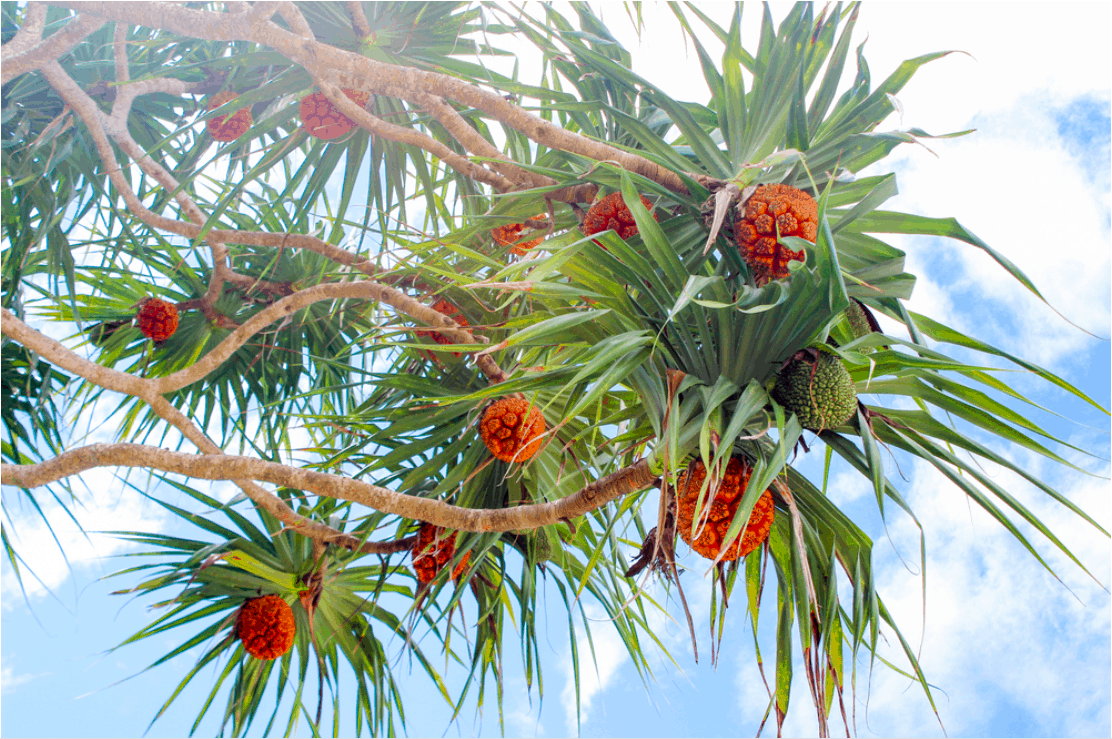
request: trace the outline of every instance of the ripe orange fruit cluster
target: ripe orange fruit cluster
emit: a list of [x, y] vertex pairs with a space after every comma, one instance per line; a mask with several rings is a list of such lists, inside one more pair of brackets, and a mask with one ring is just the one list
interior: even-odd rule
[[791, 260], [804, 261], [804, 250], [794, 251], [779, 241], [777, 237], [796, 236], [815, 244], [817, 236], [817, 206], [813, 198], [804, 191], [782, 184], [760, 185], [742, 207], [738, 208], [735, 224], [736, 239], [740, 250], [750, 269], [757, 284], [762, 286], [772, 280], [783, 279], [789, 276], [787, 265]]
[[[436, 576], [453, 558], [456, 549], [455, 532], [447, 532], [443, 528], [423, 521], [419, 530], [417, 542], [411, 551], [413, 560], [413, 567], [421, 584], [429, 584]], [[452, 578], [459, 578], [469, 561], [470, 552], [467, 552], [452, 572]]]
[[[460, 313], [460, 309], [445, 299], [439, 298], [431, 307], [442, 314], [453, 318], [456, 323], [463, 327], [469, 326], [467, 319], [461, 315], [455, 315]], [[446, 345], [457, 343], [440, 332], [428, 329], [418, 329], [415, 335], [431, 337], [437, 344]], [[436, 362], [436, 357], [430, 350], [424, 354]], [[453, 356], [459, 358], [461, 354], [453, 351]]]
[[[639, 233], [634, 218], [619, 192], [615, 192], [604, 197], [595, 203], [589, 210], [581, 227], [584, 234], [588, 236], [608, 230], [613, 230], [624, 240]], [[642, 203], [647, 209], [651, 209], [651, 203], [644, 196], [640, 196]], [[659, 220], [657, 213], [653, 212], [654, 219]]]
[[137, 325], [141, 332], [146, 336], [156, 342], [163, 342], [174, 334], [179, 323], [179, 316], [177, 308], [174, 304], [155, 298], [149, 298], [140, 305], [137, 315]]
[[[526, 228], [525, 224], [517, 223], [497, 227], [491, 231], [492, 238], [496, 244], [503, 247], [510, 246], [511, 253], [520, 256], [524, 255], [527, 251], [536, 247], [545, 239], [543, 237], [515, 244], [521, 237]], [[546, 218], [546, 214], [542, 213], [532, 217], [531, 220], [537, 220]]]
[[541, 437], [546, 429], [545, 420], [539, 409], [522, 398], [503, 398], [494, 402], [487, 408], [480, 425], [480, 435], [487, 447], [497, 459], [507, 462], [523, 462], [531, 458], [540, 448], [542, 441]]
[[[681, 538], [702, 556], [713, 560], [725, 549], [722, 561], [734, 560], [745, 556], [761, 545], [769, 536], [774, 517], [774, 506], [771, 492], [766, 490], [755, 503], [747, 525], [741, 535], [727, 546], [723, 541], [747, 486], [752, 469], [746, 460], [733, 456], [727, 464], [719, 490], [712, 500], [705, 494], [700, 516], [696, 520], [696, 508], [700, 492], [707, 475], [703, 460], [697, 460], [682, 474], [676, 487], [677, 527]], [[692, 529], [699, 535], [692, 540]]]
[[[334, 106], [322, 92], [317, 92], [307, 96], [300, 101], [299, 108], [300, 119], [310, 135], [323, 140], [333, 140], [343, 136], [355, 128], [356, 124], [348, 118]], [[364, 107], [369, 99], [369, 93], [345, 88], [342, 92], [360, 107]]]
[[[224, 114], [209, 119], [206, 124], [207, 131], [212, 138], [218, 141], [225, 142], [233, 141], [247, 131], [252, 124], [253, 119], [250, 107], [244, 107], [231, 114]], [[225, 90], [212, 97], [207, 105], [207, 110], [212, 111], [237, 98], [237, 94], [229, 90]]]
[[266, 595], [247, 600], [241, 608], [236, 620], [235, 635], [242, 641], [245, 651], [259, 659], [273, 660], [287, 653], [293, 644], [296, 631], [294, 616], [291, 607], [278, 595]]

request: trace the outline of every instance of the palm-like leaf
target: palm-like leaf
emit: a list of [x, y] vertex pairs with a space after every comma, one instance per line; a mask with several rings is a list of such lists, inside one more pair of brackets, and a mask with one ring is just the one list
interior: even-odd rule
[[[87, 126], [46, 125], [63, 110], [60, 96], [37, 74], [18, 76], [4, 91], [21, 108], [4, 121], [5, 198], [20, 214], [5, 230], [5, 306], [21, 298], [42, 316], [74, 325], [103, 365], [157, 379], [188, 367], [285, 294], [373, 277], [425, 300], [445, 298], [484, 343], [433, 344], [424, 323], [353, 299], [313, 303], [256, 334], [202, 380], [165, 394], [223, 449], [357, 479], [468, 509], [497, 509], [567, 499], [597, 479], [647, 460], [664, 494], [691, 459], [719, 469], [735, 453], [755, 467], [727, 536], [741, 532], [761, 492], [772, 486], [778, 513], [766, 548], [718, 568], [724, 600], [711, 596], [720, 639], [727, 596], [743, 582], [754, 627], [776, 579], [775, 671], [769, 708], [780, 725], [789, 705], [792, 669], [802, 661], [822, 732], [861, 646], [875, 657], [881, 628], [892, 629], [930, 703], [927, 679], [876, 590], [870, 539], [791, 461], [804, 429], [767, 391], [780, 365], [801, 350], [820, 346], [839, 357], [868, 404], [845, 424], [818, 434], [826, 448], [872, 482], [881, 514], [887, 502], [915, 513], [884, 472], [881, 445], [930, 462], [1045, 562], [1017, 523], [1023, 521], [1081, 565], [1044, 523], [979, 468], [982, 460], [1001, 464], [1098, 527], [1085, 512], [992, 447], [1000, 441], [1066, 464], [1052, 435], [992, 393], [1023, 401], [990, 364], [999, 357], [1097, 406], [1062, 378], [903, 307], [915, 284], [900, 251], [873, 234], [933, 234], [981, 248], [1039, 298], [1031, 279], [956, 221], [877, 210], [897, 192], [894, 174], [855, 178], [899, 145], [929, 137], [923, 130], [877, 132], [915, 70], [945, 53], [910, 59], [874, 89], [860, 48], [854, 83], [838, 96], [859, 6], [823, 11], [798, 3], [778, 26], [765, 7], [758, 48], [741, 48], [741, 6], [724, 29], [694, 6], [672, 8], [699, 56], [711, 97], [703, 103], [678, 102], [629, 70], [630, 56], [587, 5], [568, 18], [550, 6], [512, 11], [453, 3], [358, 3], [309, 3], [273, 18], [273, 33], [301, 33], [401, 71], [427, 72], [537, 101], [537, 113], [578, 143], [550, 147], [512, 117], [457, 100], [380, 93], [366, 111], [398, 128], [386, 136], [356, 130], [334, 143], [314, 140], [297, 124], [295, 100], [321, 86], [320, 74], [257, 42], [195, 39], [168, 28], [129, 27], [126, 60], [133, 80], [171, 77], [204, 94], [231, 87], [256, 114], [248, 134], [217, 147], [200, 123], [219, 112], [185, 111], [157, 94], [134, 106], [127, 127], [140, 149], [178, 178], [174, 193], [147, 168], [128, 183], [151, 211], [175, 219], [175, 195], [201, 205], [191, 242], [170, 236], [116, 208]], [[664, 648], [648, 624], [656, 604], [625, 574], [659, 497], [650, 486], [584, 515], [567, 531], [478, 532], [460, 535], [450, 570], [468, 558], [459, 588], [443, 573], [424, 594], [398, 559], [367, 564], [366, 554], [317, 545], [260, 509], [260, 524], [186, 486], [174, 484], [200, 504], [220, 511], [229, 525], [162, 503], [178, 517], [207, 531], [204, 541], [131, 531], [126, 536], [164, 559], [120, 573], [150, 575], [130, 592], [168, 592], [164, 614], [129, 642], [177, 629], [195, 632], [158, 663], [203, 643], [208, 649], [168, 702], [207, 665], [227, 660], [197, 721], [232, 677], [224, 722], [237, 736], [253, 729], [268, 685], [276, 686], [275, 712], [263, 730], [290, 732], [303, 715], [319, 733], [313, 678], [336, 689], [342, 661], [357, 675], [359, 727], [379, 734], [405, 729], [391, 649], [372, 625], [397, 635], [459, 714], [466, 700], [502, 702], [503, 644], [516, 627], [527, 681], [541, 684], [536, 615], [541, 582], [551, 580], [571, 617], [589, 595], [610, 618], [644, 679], [652, 675], [646, 645]], [[806, 254], [785, 279], [757, 286], [734, 242], [732, 209], [751, 184], [784, 183], [811, 192], [818, 204], [817, 241], [785, 240]], [[258, 591], [299, 600], [297, 649], [273, 664], [247, 658], [227, 635], [233, 608]], [[492, 461], [475, 428], [488, 401], [521, 392], [544, 414], [548, 430], [542, 450], [522, 465]], [[412, 533], [412, 519], [287, 489], [280, 497], [304, 516], [364, 542]], [[583, 235], [567, 192], [619, 192], [638, 225], [638, 236]], [[66, 73], [104, 98], [113, 67], [110, 30], [101, 29], [63, 61]], [[136, 303], [152, 291], [188, 309], [174, 337], [153, 348], [128, 324]], [[491, 240], [490, 229], [538, 217], [552, 218], [545, 242], [521, 260]], [[499, 74], [486, 63], [523, 38], [536, 46], [544, 63], [538, 81]], [[120, 440], [167, 437], [166, 411], [124, 400]], [[418, 622], [466, 670], [455, 695], [414, 637]], [[855, 298], [901, 331], [855, 338], [842, 315]], [[234, 274], [213, 301], [207, 293], [217, 276], [204, 238], [219, 235]], [[307, 248], [236, 242], [236, 231], [316, 237]], [[467, 155], [493, 181], [513, 174], [532, 186], [489, 187], [463, 171]], [[648, 165], [639, 171], [587, 153], [593, 141]], [[926, 338], [983, 356], [983, 367], [927, 347]], [[451, 613], [474, 608], [474, 630], [461, 635]], [[713, 59], [699, 37], [707, 32], [724, 42], [723, 59]], [[286, 689], [295, 693], [287, 721], [274, 723]], [[87, 383], [85, 408], [102, 401], [103, 386]], [[72, 210], [68, 229], [43, 214]], [[538, 536], [553, 550], [547, 563], [537, 561]], [[480, 356], [497, 364], [503, 375], [480, 371]]]

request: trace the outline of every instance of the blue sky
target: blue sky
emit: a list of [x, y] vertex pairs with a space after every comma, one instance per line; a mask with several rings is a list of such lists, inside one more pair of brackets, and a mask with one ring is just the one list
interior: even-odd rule
[[[903, 147], [885, 164], [897, 170], [901, 193], [889, 206], [932, 216], [953, 216], [1024, 269], [1061, 314], [1105, 340], [1112, 332], [1110, 315], [1109, 78], [1109, 5], [899, 4], [865, 5], [856, 31], [877, 82], [905, 58], [942, 49], [966, 50], [924, 67], [901, 94], [903, 121], [894, 116], [880, 128], [919, 127], [936, 134], [976, 127], [971, 137], [926, 142], [937, 157], [920, 147]], [[917, 562], [918, 530], [903, 516], [880, 519], [866, 482], [835, 470], [832, 494], [875, 539], [881, 592], [910, 642], [922, 645], [923, 666], [934, 686], [940, 716], [950, 736], [1108, 736], [1110, 680], [1109, 595], [1076, 567], [1036, 541], [1064, 583], [1055, 582], [1008, 534], [928, 469], [897, 458], [905, 492], [923, 524], [928, 546], [926, 626], [920, 579], [900, 561]], [[4, 567], [2, 623], [3, 710], [0, 732], [10, 735], [138, 736], [190, 663], [187, 657], [112, 688], [176, 644], [174, 637], [106, 653], [149, 620], [145, 604], [107, 595], [127, 583], [97, 580], [124, 565], [102, 557], [123, 551], [116, 542], [95, 535], [91, 545], [55, 517], [73, 567], [71, 574], [29, 511], [18, 531], [54, 596], [29, 582], [29, 608]], [[767, 699], [753, 664], [752, 635], [743, 605], [729, 611], [723, 660], [711, 667], [706, 622], [709, 582], [694, 561], [684, 583], [699, 629], [701, 661], [693, 664], [685, 626], [660, 621], [658, 630], [683, 672], [660, 658], [648, 693], [606, 624], [595, 624], [600, 677], [584, 676], [582, 733], [587, 736], [753, 735]], [[1111, 380], [1109, 344], [1075, 329], [972, 248], [923, 237], [892, 240], [909, 253], [909, 270], [921, 276], [911, 307], [1056, 371], [1107, 407]], [[566, 614], [556, 592], [548, 592], [547, 683], [542, 711], [534, 691], [530, 705], [508, 636], [506, 734], [557, 736], [577, 733], [570, 703]], [[919, 688], [878, 664], [870, 676], [868, 663], [859, 666], [856, 714], [859, 735], [942, 735]], [[697, 99], [701, 76], [674, 31], [655, 31], [639, 50], [618, 6], [610, 6], [606, 19], [635, 52], [634, 68], [681, 99]], [[166, 525], [165, 516], [113, 482], [111, 471], [88, 475], [81, 520], [89, 531]], [[1109, 418], [1023, 375], [1013, 375], [1017, 387], [1078, 424], [1040, 413], [1031, 414], [1048, 430], [1109, 459]], [[1102, 585], [1110, 583], [1108, 539], [1004, 472], [989, 470], [1050, 523]], [[410, 735], [498, 734], [497, 717], [489, 710], [479, 723], [466, 708], [459, 723], [448, 727], [449, 713], [421, 673], [406, 679]], [[1108, 528], [1109, 482], [1019, 456]], [[191, 688], [152, 729], [150, 736], [179, 735], [190, 724], [202, 694]], [[800, 670], [786, 733], [805, 736], [815, 731]], [[1108, 477], [1108, 462], [1076, 460], [1086, 469]], [[771, 660], [768, 613], [759, 636]], [[674, 28], [653, 19], [657, 9], [646, 5], [650, 29]], [[821, 451], [802, 463], [821, 475]], [[208, 723], [198, 733], [212, 735], [217, 725]]]

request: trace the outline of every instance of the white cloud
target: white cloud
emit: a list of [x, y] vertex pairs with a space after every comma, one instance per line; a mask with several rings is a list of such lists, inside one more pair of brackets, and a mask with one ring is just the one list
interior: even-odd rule
[[[11, 488], [4, 489], [6, 507], [12, 516], [12, 525], [6, 528], [25, 564], [20, 569], [28, 599], [40, 599], [66, 582], [73, 570], [111, 570], [104, 559], [132, 547], [125, 541], [96, 531], [160, 531], [165, 524], [165, 514], [119, 479], [111, 469], [98, 468], [84, 473], [78, 478], [72, 478], [76, 501], [65, 501], [86, 532], [81, 531], [44, 489], [33, 491], [59, 542], [55, 541], [47, 524], [26, 501], [15, 499], [21, 493]], [[0, 589], [4, 611], [23, 604], [23, 598], [15, 574], [5, 558], [0, 575]], [[133, 474], [130, 480], [141, 487], [140, 476]]]
[[[7, 694], [15, 690], [18, 686], [32, 681], [36, 679], [51, 674], [46, 672], [35, 674], [27, 673], [16, 675], [13, 667], [7, 664], [3, 664], [0, 668], [0, 694]], [[2, 661], [7, 662], [8, 658], [5, 656]]]
[[[878, 546], [875, 557], [879, 592], [910, 645], [922, 648], [921, 664], [930, 682], [946, 692], [934, 693], [940, 714], [950, 735], [983, 734], [1001, 711], [1020, 705], [1036, 733], [1051, 735], [1096, 735], [1108, 728], [1084, 723], [1094, 708], [1104, 703], [1106, 725], [1109, 682], [1109, 600], [1107, 592], [1027, 525], [1020, 527], [1073, 593], [1047, 573], [1002, 526], [925, 463], [917, 463], [908, 497], [926, 530], [928, 551], [925, 634], [921, 580], [910, 575], [890, 547]], [[1028, 505], [1067, 545], [1101, 583], [1109, 583], [1109, 543], [1105, 536], [1010, 472], [991, 471], [997, 482]], [[938, 727], [918, 686], [878, 665], [870, 694], [869, 728], [880, 735], [937, 735]], [[1109, 521], [1108, 481], [1075, 475], [1065, 493], [1106, 527]], [[906, 519], [891, 523], [892, 537], [903, 549], [905, 558], [917, 548], [918, 530]], [[889, 632], [890, 647], [882, 651], [899, 664], [906, 664]], [[890, 711], [886, 707], [899, 704], [902, 711]]]
[[[562, 666], [566, 679], [561, 699], [565, 712], [566, 727], [569, 731], [587, 723], [594, 700], [609, 686], [617, 672], [629, 659], [626, 647], [600, 607], [592, 603], [584, 607], [592, 629], [590, 643], [581, 627], [577, 635], [576, 646], [579, 656], [579, 725], [576, 719], [576, 693], [575, 678], [570, 650], [563, 654]], [[592, 643], [594, 650], [594, 659], [592, 660]]]

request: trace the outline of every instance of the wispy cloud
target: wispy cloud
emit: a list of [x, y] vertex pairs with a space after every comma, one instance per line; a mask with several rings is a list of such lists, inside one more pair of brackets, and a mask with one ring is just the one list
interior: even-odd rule
[[[13, 691], [19, 686], [30, 682], [36, 679], [51, 674], [48, 672], [33, 674], [29, 673], [15, 674], [14, 668], [7, 664], [0, 665], [0, 694], [8, 694]], [[6, 663], [8, 658], [6, 656], [2, 659]]]
[[[77, 501], [65, 501], [84, 531], [62, 510], [62, 506], [42, 490], [34, 491], [50, 526], [29, 504], [21, 506], [10, 498], [6, 501], [13, 520], [8, 532], [27, 564], [20, 569], [28, 599], [35, 600], [62, 586], [74, 570], [105, 568], [105, 559], [128, 548], [129, 544], [110, 535], [95, 533], [99, 531], [160, 531], [164, 523], [164, 515], [138, 493], [123, 482], [112, 469], [98, 468], [85, 473], [73, 483]], [[15, 574], [5, 558], [0, 575], [3, 611], [23, 604], [23, 597]], [[132, 475], [133, 484], [139, 484], [138, 475]], [[20, 494], [13, 491], [5, 491], [5, 496]]]
[[[618, 671], [629, 659], [627, 651], [621, 639], [609, 622], [601, 608], [593, 604], [587, 604], [584, 609], [591, 622], [591, 641], [580, 628], [575, 645], [579, 655], [579, 721], [586, 725], [595, 700], [610, 684]], [[564, 654], [561, 663], [566, 679], [561, 699], [565, 712], [566, 727], [569, 733], [577, 729], [576, 685], [571, 652], [567, 650]]]

